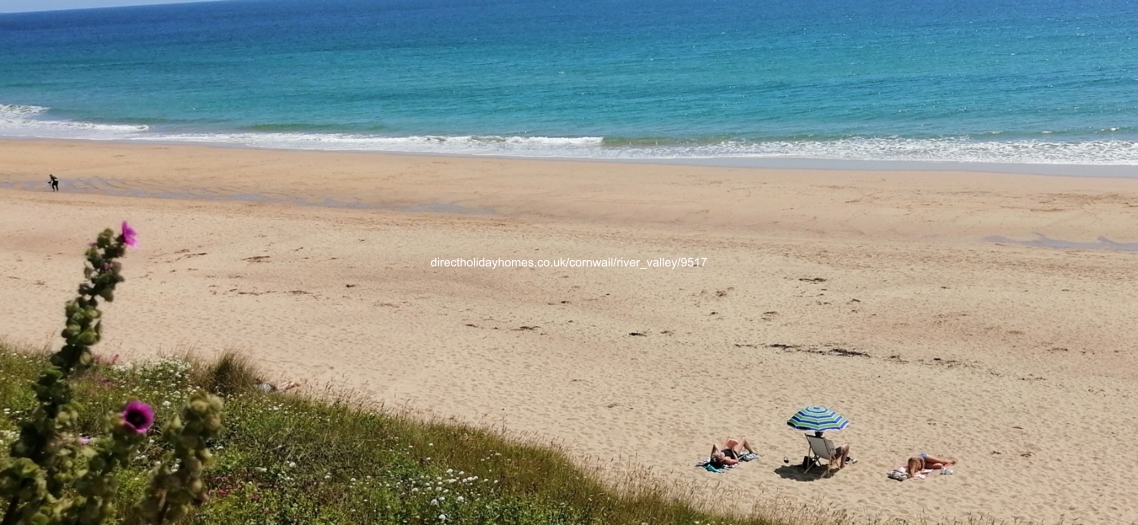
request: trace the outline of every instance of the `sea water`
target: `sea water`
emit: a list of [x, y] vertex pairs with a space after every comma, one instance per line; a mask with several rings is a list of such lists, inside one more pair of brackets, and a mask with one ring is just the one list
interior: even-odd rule
[[1121, 0], [604, 0], [235, 0], [218, 2], [0, 15], [0, 136], [228, 144], [248, 147], [610, 159], [803, 159], [1107, 165], [1138, 165], [1138, 2]]

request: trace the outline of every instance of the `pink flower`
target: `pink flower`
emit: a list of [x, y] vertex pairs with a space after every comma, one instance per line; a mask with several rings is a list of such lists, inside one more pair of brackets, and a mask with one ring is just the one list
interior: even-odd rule
[[124, 243], [129, 246], [134, 247], [138, 247], [137, 232], [130, 226], [128, 222], [124, 221], [122, 223], [122, 232], [121, 236]]
[[80, 444], [84, 445], [88, 445], [91, 441], [91, 439], [87, 437], [83, 436], [80, 436], [79, 439]]
[[131, 401], [125, 408], [122, 413], [122, 419], [124, 426], [138, 434], [143, 434], [154, 424], [154, 413], [152, 407], [140, 401]]

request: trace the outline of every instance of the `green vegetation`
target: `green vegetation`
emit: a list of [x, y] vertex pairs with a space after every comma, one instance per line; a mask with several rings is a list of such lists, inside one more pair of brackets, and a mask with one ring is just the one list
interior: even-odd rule
[[[737, 521], [709, 515], [651, 489], [615, 492], [587, 475], [556, 450], [512, 442], [494, 434], [458, 425], [427, 423], [363, 408], [359, 403], [314, 400], [287, 394], [261, 392], [254, 371], [238, 356], [227, 355], [209, 364], [180, 360], [160, 360], [141, 365], [96, 365], [72, 382], [76, 399], [83, 407], [75, 428], [84, 435], [101, 430], [106, 412], [120, 410], [124, 399], [146, 399], [154, 405], [157, 422], [135, 456], [115, 473], [119, 488], [114, 503], [118, 510], [117, 522], [130, 524], [147, 522], [135, 504], [142, 498], [155, 463], [174, 448], [157, 433], [196, 390], [205, 389], [225, 396], [225, 427], [210, 443], [218, 461], [204, 476], [211, 498], [184, 521], [191, 523], [230, 525], [255, 524], [314, 524], [423, 523], [550, 524], [567, 523], [626, 524], [703, 524]], [[47, 365], [48, 356], [0, 346], [0, 449], [15, 439], [16, 423], [29, 415], [36, 402], [28, 386]], [[760, 524], [775, 522], [754, 518], [738, 522]]]
[[[33, 381], [20, 381], [34, 396], [34, 403], [12, 422], [17, 431], [6, 431], [7, 453], [0, 458], [0, 498], [3, 502], [0, 525], [103, 525], [115, 520], [119, 494], [118, 469], [135, 457], [154, 424], [154, 408], [136, 398], [128, 401], [120, 409], [103, 411], [104, 423], [100, 428], [88, 428], [85, 436], [78, 425], [83, 413], [72, 380], [83, 375], [96, 361], [91, 349], [101, 339], [102, 321], [101, 301], [113, 302], [115, 287], [124, 281], [120, 260], [130, 247], [138, 247], [138, 233], [124, 220], [120, 234], [106, 228], [86, 250], [82, 284], [78, 285], [78, 295], [65, 306], [64, 346], [48, 358]], [[148, 524], [163, 525], [181, 520], [208, 499], [202, 474], [215, 460], [207, 445], [221, 429], [222, 399], [199, 389], [183, 403], [181, 413], [169, 418], [160, 435], [173, 448], [156, 461], [148, 488], [137, 506]]]

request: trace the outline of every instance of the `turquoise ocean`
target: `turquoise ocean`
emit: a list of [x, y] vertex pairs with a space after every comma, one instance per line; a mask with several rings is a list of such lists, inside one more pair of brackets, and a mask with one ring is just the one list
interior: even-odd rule
[[1138, 166], [1138, 2], [1127, 0], [776, 0], [232, 0], [178, 5], [0, 14], [0, 137], [203, 143], [248, 147], [603, 159], [792, 159]]

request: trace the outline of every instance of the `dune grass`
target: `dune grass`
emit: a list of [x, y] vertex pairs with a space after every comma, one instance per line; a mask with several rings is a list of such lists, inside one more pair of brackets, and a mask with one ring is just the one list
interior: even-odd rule
[[[157, 360], [141, 365], [99, 365], [76, 382], [77, 397], [83, 406], [80, 431], [96, 433], [107, 412], [120, 409], [125, 401], [139, 397], [155, 406], [159, 425], [173, 415], [192, 391], [203, 387], [226, 397], [225, 430], [214, 445], [219, 464], [207, 474], [212, 500], [186, 521], [201, 524], [421, 524], [458, 523], [485, 524], [694, 524], [737, 523], [771, 525], [782, 522], [757, 516], [746, 518], [710, 515], [648, 484], [635, 484], [618, 491], [603, 484], [571, 462], [563, 453], [461, 425], [425, 422], [368, 408], [350, 401], [322, 400], [257, 390], [257, 372], [240, 355], [228, 354], [208, 363], [185, 360]], [[0, 345], [0, 463], [7, 454], [7, 445], [15, 438], [16, 422], [29, 412], [34, 400], [27, 385], [46, 364], [46, 356]], [[161, 440], [152, 439], [120, 474], [119, 522], [140, 523], [132, 507], [141, 495], [153, 462], [163, 454]]]

